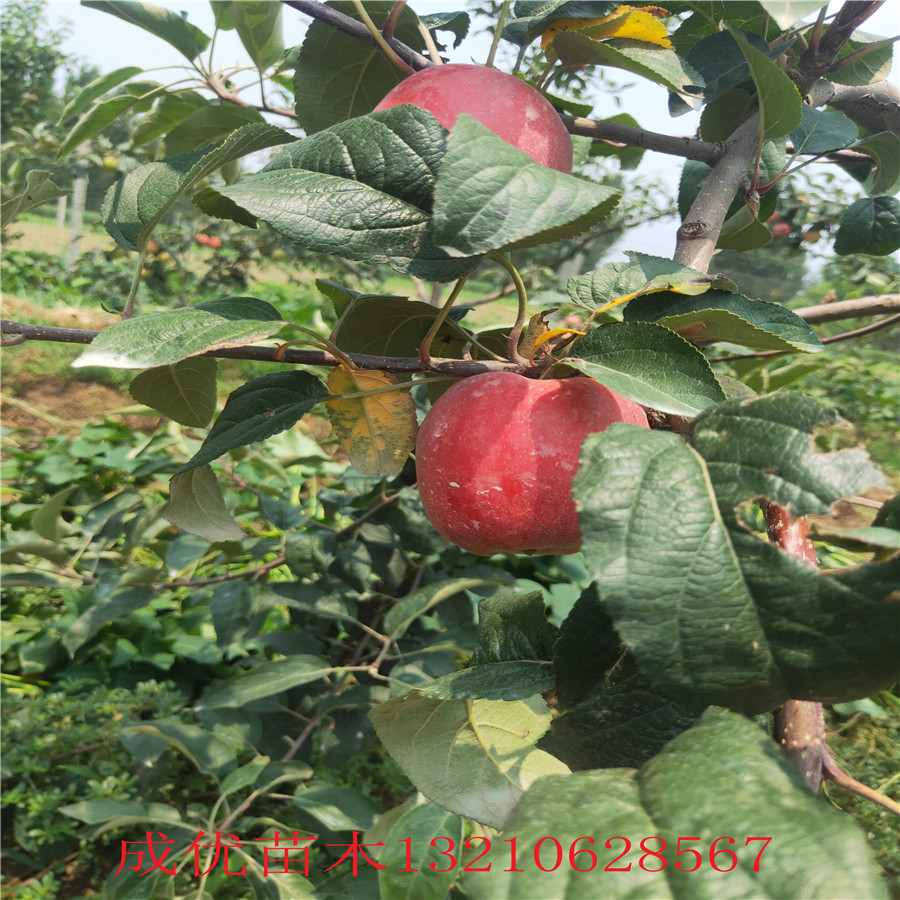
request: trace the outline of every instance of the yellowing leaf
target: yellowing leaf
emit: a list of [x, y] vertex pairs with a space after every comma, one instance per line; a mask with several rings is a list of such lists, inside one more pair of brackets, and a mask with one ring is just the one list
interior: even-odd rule
[[558, 328], [550, 330], [539, 336], [535, 342], [534, 348], [535, 350], [551, 339], [566, 334], [582, 336], [586, 333], [577, 329], [567, 328]]
[[655, 16], [664, 11], [655, 6], [638, 9], [627, 6], [620, 6], [613, 14], [597, 19], [572, 18], [556, 19], [543, 33], [541, 39], [541, 47], [550, 61], [557, 59], [552, 45], [557, 34], [566, 31], [575, 31], [584, 36], [597, 41], [614, 38], [626, 38], [656, 45], [668, 49], [672, 49], [672, 44], [664, 26]]
[[332, 428], [356, 469], [365, 476], [381, 476], [394, 474], [401, 469], [415, 445], [417, 422], [414, 403], [408, 389], [385, 389], [402, 383], [395, 377], [385, 372], [352, 369], [342, 365], [333, 369], [327, 380], [327, 385], [333, 396], [326, 401]]

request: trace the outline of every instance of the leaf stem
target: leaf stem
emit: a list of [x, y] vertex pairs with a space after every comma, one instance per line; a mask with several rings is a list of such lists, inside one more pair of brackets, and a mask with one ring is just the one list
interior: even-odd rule
[[419, 359], [426, 368], [432, 368], [432, 359], [430, 351], [433, 341], [441, 327], [446, 320], [450, 310], [461, 292], [467, 280], [467, 275], [457, 281], [454, 287], [424, 338], [419, 350]]
[[521, 366], [529, 366], [529, 361], [520, 355], [518, 348], [519, 342], [527, 316], [527, 295], [524, 283], [517, 269], [507, 258], [497, 251], [492, 251], [487, 255], [504, 268], [510, 276], [515, 286], [518, 300], [518, 309], [516, 321], [507, 339], [507, 352], [509, 360]]

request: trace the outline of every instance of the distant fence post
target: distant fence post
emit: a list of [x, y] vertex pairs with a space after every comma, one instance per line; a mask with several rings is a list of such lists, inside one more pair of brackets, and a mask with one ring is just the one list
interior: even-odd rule
[[80, 174], [74, 181], [70, 219], [69, 243], [66, 251], [65, 262], [67, 267], [74, 265], [81, 254], [81, 244], [88, 180], [86, 176]]

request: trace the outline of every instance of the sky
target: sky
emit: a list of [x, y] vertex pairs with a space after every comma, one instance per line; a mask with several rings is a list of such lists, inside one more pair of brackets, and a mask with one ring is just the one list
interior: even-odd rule
[[[125, 66], [140, 66], [146, 69], [186, 65], [186, 59], [168, 44], [109, 14], [80, 5], [76, 0], [49, 0], [47, 7], [47, 25], [56, 29], [66, 22], [71, 33], [63, 45], [64, 52], [91, 62], [104, 74]], [[592, 114], [595, 119], [625, 111], [631, 113], [644, 126], [666, 134], [689, 135], [694, 133], [700, 117], [693, 113], [675, 118], [668, 116], [666, 90], [627, 73], [613, 70], [616, 79], [634, 85], [614, 98], [601, 96]], [[628, 248], [670, 258], [674, 250], [676, 222], [670, 220], [641, 226], [628, 233]], [[681, 165], [680, 159], [647, 152], [637, 173], [658, 176], [672, 192], [676, 191]], [[207, 0], [181, 0], [159, 4], [187, 14], [187, 19], [210, 36], [214, 30], [211, 8]], [[248, 62], [248, 57], [234, 32], [220, 32], [216, 38], [215, 58], [222, 67]], [[469, 35], [459, 49], [447, 51], [451, 62], [485, 62], [490, 44], [488, 37]], [[897, 32], [897, 1], [889, 0], [866, 25], [866, 31], [889, 36]], [[284, 42], [287, 47], [301, 44], [309, 18], [286, 7], [283, 14]], [[443, 0], [414, 0], [412, 6], [419, 14], [447, 11], [464, 6]], [[175, 69], [168, 72], [159, 71], [148, 77], [164, 82], [175, 77]], [[892, 77], [897, 78], [896, 54]]]

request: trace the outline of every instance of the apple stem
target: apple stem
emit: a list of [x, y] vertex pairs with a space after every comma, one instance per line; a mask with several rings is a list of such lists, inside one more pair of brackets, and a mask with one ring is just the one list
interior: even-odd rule
[[364, 4], [361, 0], [353, 0], [353, 5], [359, 16], [368, 29], [372, 36], [378, 46], [389, 60], [408, 76], [415, 73], [415, 69], [399, 57], [379, 30], [365, 9]]
[[507, 355], [510, 360], [520, 366], [529, 366], [530, 362], [519, 353], [519, 343], [527, 315], [527, 295], [525, 286], [520, 274], [513, 264], [504, 256], [496, 251], [491, 251], [488, 256], [503, 267], [510, 276], [516, 289], [518, 300], [518, 311], [515, 323], [507, 339]]
[[419, 348], [419, 360], [427, 368], [432, 368], [431, 345], [439, 330], [446, 320], [450, 310], [461, 292], [467, 280], [467, 276], [458, 280], [425, 336]]

